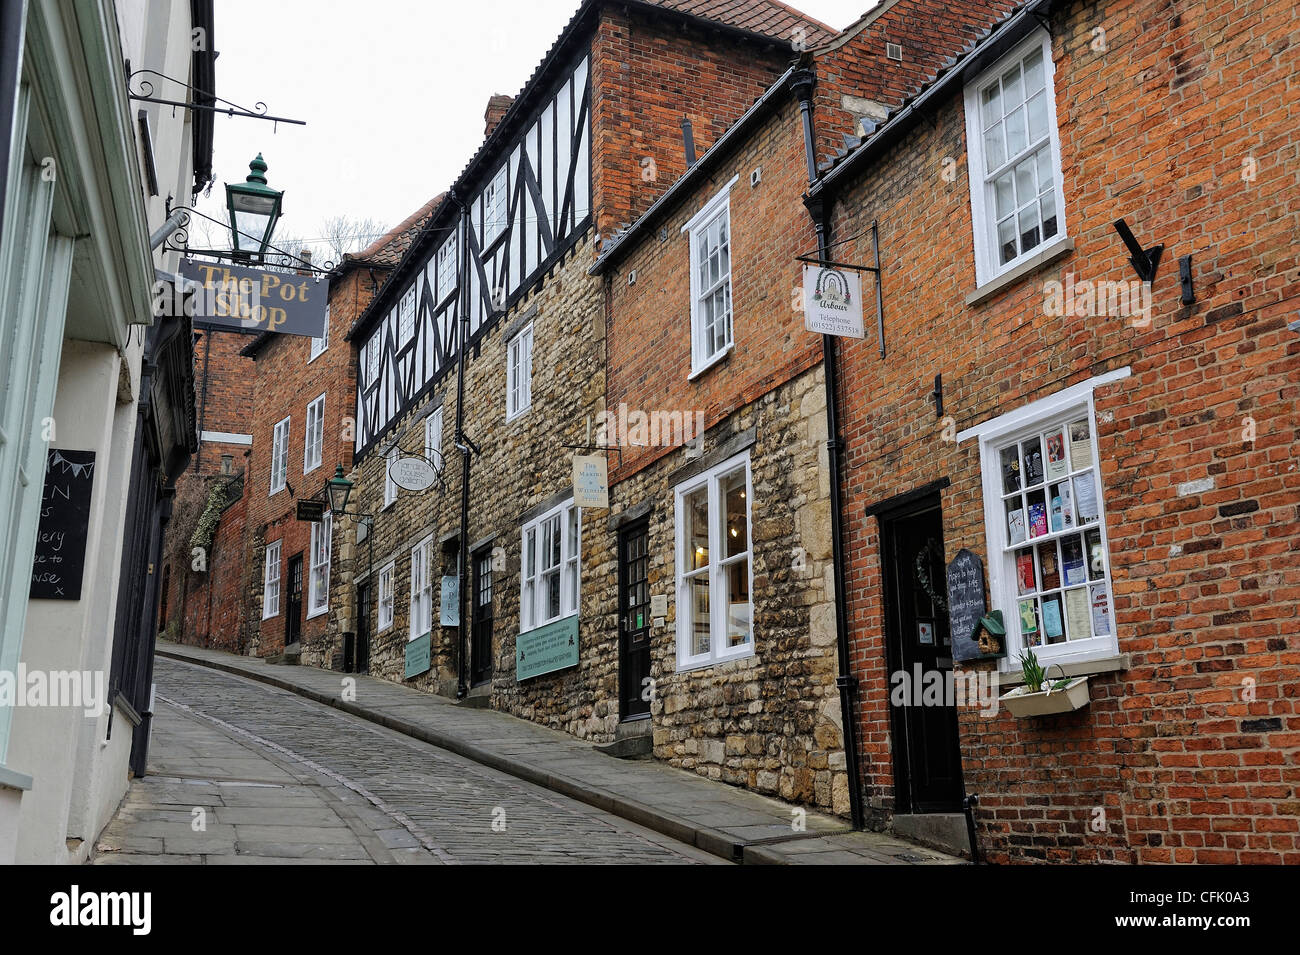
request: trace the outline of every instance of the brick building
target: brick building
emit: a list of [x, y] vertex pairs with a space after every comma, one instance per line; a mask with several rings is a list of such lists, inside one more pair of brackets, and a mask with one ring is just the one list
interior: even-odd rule
[[[1019, 8], [864, 140], [824, 168], [810, 198], [823, 206], [837, 261], [872, 262], [871, 222], [876, 221], [883, 264], [884, 340], [844, 341], [841, 353], [849, 619], [859, 691], [863, 791], [878, 824], [957, 811], [964, 791], [979, 794], [980, 837], [993, 860], [1243, 863], [1300, 861], [1296, 712], [1297, 494], [1295, 411], [1299, 343], [1287, 324], [1297, 309], [1295, 163], [1298, 100], [1294, 90], [1300, 22], [1293, 5], [1270, 2], [1247, 12], [1227, 2], [1030, 3]], [[1053, 715], [1017, 719], [1006, 707], [892, 705], [913, 664], [996, 680], [1003, 693], [1022, 680], [1019, 653], [1031, 648], [1056, 676], [1087, 676], [1088, 705]], [[964, 547], [987, 569], [988, 609], [1000, 611], [1007, 628], [1005, 657], [964, 660], [971, 642], [948, 632], [943, 569]], [[1153, 282], [1144, 283], [1113, 223], [1124, 218], [1143, 248], [1164, 247]]]
[[346, 629], [329, 625], [333, 546], [333, 517], [327, 513], [323, 522], [298, 521], [295, 502], [305, 499], [325, 500], [324, 483], [339, 466], [351, 471], [354, 442], [356, 373], [355, 356], [345, 336], [426, 222], [441, 196], [425, 205], [358, 254], [347, 254], [329, 276], [329, 296], [324, 339], [263, 332], [240, 352], [257, 363], [253, 386], [257, 397], [249, 419], [253, 440], [246, 481], [247, 525], [240, 564], [256, 572], [247, 574], [237, 599], [252, 654], [274, 657], [297, 644], [312, 661], [327, 666], [343, 666], [343, 640], [330, 638]]

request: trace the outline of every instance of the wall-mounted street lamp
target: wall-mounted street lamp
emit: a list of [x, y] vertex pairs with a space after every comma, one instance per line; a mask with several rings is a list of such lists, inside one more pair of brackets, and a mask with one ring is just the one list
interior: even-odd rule
[[335, 475], [326, 481], [326, 486], [332, 513], [342, 516], [346, 513], [346, 508], [354, 483], [346, 478], [341, 463], [336, 468]]
[[259, 260], [265, 253], [281, 213], [283, 192], [270, 188], [266, 177], [267, 165], [260, 153], [249, 165], [250, 171], [244, 182], [226, 185], [228, 211], [233, 238], [233, 251], [237, 260], [256, 256]]

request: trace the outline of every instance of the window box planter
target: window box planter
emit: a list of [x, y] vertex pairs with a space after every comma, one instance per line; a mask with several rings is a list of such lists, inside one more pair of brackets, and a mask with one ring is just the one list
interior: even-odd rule
[[1087, 676], [1079, 676], [1071, 679], [1059, 689], [1046, 688], [1037, 692], [1030, 692], [1027, 686], [1019, 686], [1000, 697], [999, 702], [1017, 719], [1076, 711], [1091, 702]]

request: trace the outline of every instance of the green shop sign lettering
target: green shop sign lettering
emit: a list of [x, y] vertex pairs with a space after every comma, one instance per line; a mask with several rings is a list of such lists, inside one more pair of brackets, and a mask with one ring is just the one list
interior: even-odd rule
[[575, 666], [578, 662], [578, 616], [574, 614], [566, 618], [520, 634], [516, 641], [516, 680], [521, 681], [547, 673]]

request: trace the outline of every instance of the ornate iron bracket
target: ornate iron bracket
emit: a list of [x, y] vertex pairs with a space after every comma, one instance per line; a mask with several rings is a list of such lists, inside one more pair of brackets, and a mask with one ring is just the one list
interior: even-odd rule
[[[158, 248], [178, 252], [188, 258], [196, 255], [228, 260], [238, 263], [251, 261], [251, 254], [237, 252], [233, 250], [199, 249], [190, 247], [188, 230], [191, 214], [229, 229], [229, 224], [200, 212], [192, 207], [172, 205], [172, 197], [169, 196], [166, 205], [167, 218], [171, 219], [175, 213], [179, 213], [176, 226]], [[268, 244], [268, 253], [272, 252], [289, 260], [271, 264], [320, 275], [329, 275], [337, 265], [331, 260], [326, 260], [322, 267], [276, 246]]]
[[[251, 110], [216, 95], [150, 69], [139, 69], [130, 74], [127, 81], [128, 95], [131, 99], [194, 110], [222, 113], [232, 117], [252, 118], [270, 121], [277, 125], [281, 122], [297, 125], [307, 125], [305, 121], [267, 114], [267, 105], [259, 100]], [[189, 94], [212, 100], [210, 104], [168, 99], [155, 96], [155, 85], [151, 80], [143, 78], [144, 73], [151, 75], [183, 87]]]

